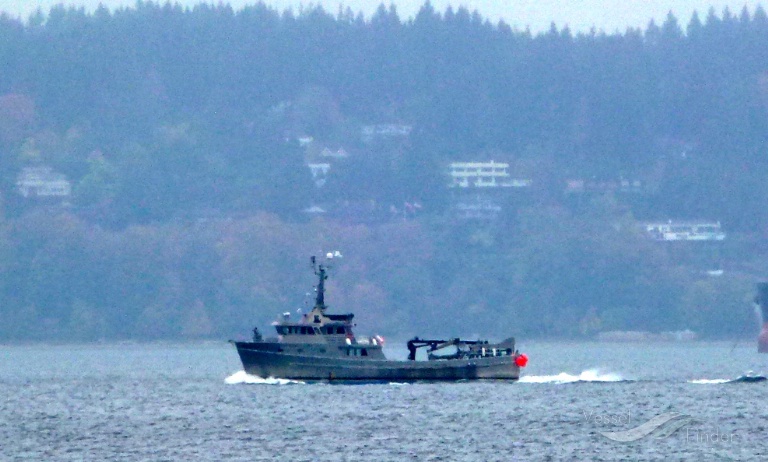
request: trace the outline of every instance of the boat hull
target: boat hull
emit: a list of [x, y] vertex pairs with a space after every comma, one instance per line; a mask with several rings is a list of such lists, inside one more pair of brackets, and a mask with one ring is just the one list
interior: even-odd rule
[[271, 377], [307, 381], [324, 380], [337, 381], [448, 381], [486, 379], [505, 380], [518, 380], [521, 369], [514, 363], [514, 356], [485, 357], [481, 358], [422, 361], [397, 361], [393, 360], [349, 358], [288, 354], [257, 349], [253, 343], [245, 342], [234, 342], [245, 371], [249, 374], [261, 377]]

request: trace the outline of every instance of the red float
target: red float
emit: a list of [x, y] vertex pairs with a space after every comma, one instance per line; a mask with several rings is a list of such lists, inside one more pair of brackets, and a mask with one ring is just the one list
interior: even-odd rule
[[519, 354], [515, 359], [515, 364], [519, 367], [524, 367], [527, 365], [528, 359], [527, 355], [523, 354]]

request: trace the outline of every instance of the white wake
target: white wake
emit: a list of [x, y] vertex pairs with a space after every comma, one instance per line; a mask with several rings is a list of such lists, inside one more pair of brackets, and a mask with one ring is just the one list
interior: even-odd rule
[[264, 378], [248, 374], [244, 371], [238, 371], [225, 379], [226, 384], [255, 384], [278, 385], [299, 384], [303, 384], [304, 382], [287, 379], [275, 378], [272, 377]]
[[688, 383], [695, 384], [719, 384], [726, 383], [731, 381], [731, 379], [696, 379], [692, 380], [689, 380]]
[[520, 383], [552, 383], [557, 384], [583, 382], [620, 382], [625, 380], [620, 374], [614, 373], [603, 373], [595, 369], [584, 371], [577, 375], [570, 374], [563, 372], [556, 375], [534, 376], [522, 376], [519, 380]]

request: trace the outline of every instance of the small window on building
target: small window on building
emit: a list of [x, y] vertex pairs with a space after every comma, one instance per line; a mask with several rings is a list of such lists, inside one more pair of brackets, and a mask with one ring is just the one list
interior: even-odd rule
[[361, 348], [361, 356], [368, 356], [368, 354], [367, 349], [363, 348], [362, 350]]
[[310, 335], [314, 335], [315, 333], [315, 332], [314, 328], [310, 327], [307, 328], [307, 333]]
[[306, 327], [301, 327], [300, 330], [300, 334], [305, 335], [307, 332]]
[[345, 330], [343, 326], [339, 327], [337, 327], [336, 332], [336, 334], [344, 334], [345, 332]]

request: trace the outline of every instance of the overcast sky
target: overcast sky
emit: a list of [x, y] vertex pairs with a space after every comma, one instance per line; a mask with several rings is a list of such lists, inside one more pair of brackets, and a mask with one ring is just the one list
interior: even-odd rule
[[[687, 24], [693, 11], [698, 10], [703, 19], [711, 6], [719, 13], [727, 6], [737, 15], [745, 5], [752, 11], [761, 2], [757, 0], [460, 0], [430, 0], [437, 10], [443, 11], [447, 5], [463, 5], [472, 10], [477, 9], [485, 17], [494, 21], [501, 19], [520, 30], [529, 27], [535, 32], [547, 29], [553, 20], [559, 27], [567, 25], [574, 31], [587, 31], [593, 26], [606, 32], [623, 31], [629, 26], [644, 28], [652, 17], [661, 23], [670, 9], [683, 25]], [[135, 5], [135, 0], [0, 0], [0, 10], [25, 19], [40, 6], [45, 13], [52, 6], [60, 3], [84, 6], [90, 11], [100, 3], [110, 8]], [[356, 12], [361, 10], [368, 18], [375, 10], [382, 0], [314, 0], [310, 2], [293, 0], [264, 0], [266, 4], [281, 10], [292, 7], [297, 11], [299, 4], [320, 4], [333, 13], [337, 12], [340, 3]], [[413, 16], [425, 0], [395, 0], [401, 19]], [[253, 0], [224, 0], [237, 9], [247, 4], [256, 2]], [[200, 0], [176, 0], [183, 5], [196, 5]], [[208, 3], [220, 3], [216, 0]]]

